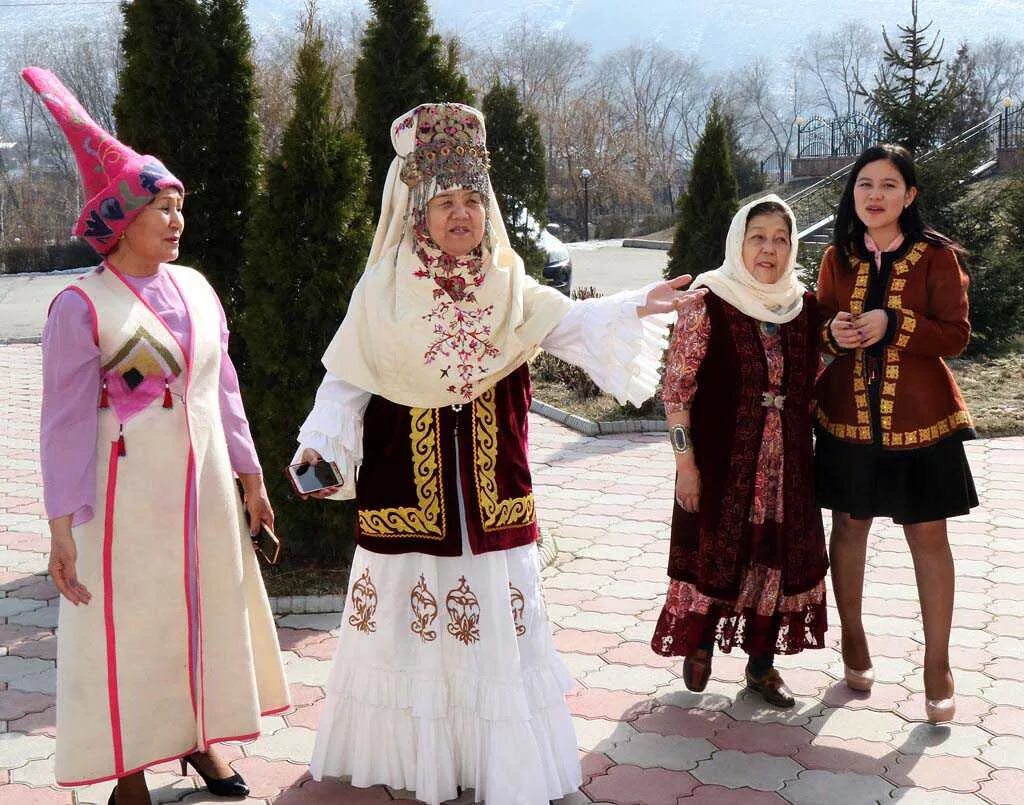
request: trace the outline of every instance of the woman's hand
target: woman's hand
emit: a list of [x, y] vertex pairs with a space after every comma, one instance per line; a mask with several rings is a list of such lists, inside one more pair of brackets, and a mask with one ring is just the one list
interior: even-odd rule
[[[327, 487], [307, 495], [301, 495], [303, 500], [313, 497], [319, 499], [325, 499], [335, 494], [340, 490], [340, 486]], [[319, 461], [323, 460], [321, 455], [316, 451], [311, 448], [305, 448], [301, 455], [301, 461], [315, 466]]]
[[850, 312], [840, 311], [833, 318], [829, 326], [833, 339], [842, 349], [855, 349], [861, 346], [861, 337], [854, 323], [854, 316]]
[[676, 460], [675, 500], [684, 511], [692, 513], [699, 511], [699, 502], [701, 485], [700, 474], [692, 455], [687, 459]]
[[273, 532], [275, 516], [266, 491], [262, 473], [244, 474], [239, 473], [239, 478], [244, 488], [244, 504], [249, 516], [250, 535], [254, 536], [259, 532], [261, 523], [265, 523], [269, 529]]
[[51, 532], [51, 546], [48, 570], [55, 585], [61, 594], [74, 605], [88, 604], [91, 599], [91, 593], [77, 579], [76, 571], [77, 549], [71, 531], [71, 515], [53, 519], [50, 524]]
[[888, 316], [884, 309], [875, 309], [860, 314], [853, 319], [853, 325], [856, 329], [860, 338], [859, 346], [863, 348], [869, 347], [879, 342], [885, 335], [888, 325]]
[[680, 308], [684, 298], [681, 289], [690, 283], [692, 276], [687, 274], [670, 280], [659, 283], [648, 293], [644, 306], [636, 308], [639, 317], [662, 313], [669, 313]]

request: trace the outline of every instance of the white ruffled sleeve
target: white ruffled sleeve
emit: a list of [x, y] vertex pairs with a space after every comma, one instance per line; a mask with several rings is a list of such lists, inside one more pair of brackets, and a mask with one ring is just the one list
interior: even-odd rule
[[658, 314], [640, 318], [636, 310], [645, 304], [647, 295], [657, 282], [640, 289], [620, 292], [610, 296], [584, 300], [575, 300], [569, 311], [541, 344], [543, 349], [559, 358], [582, 368], [603, 391], [615, 397], [620, 404], [629, 402], [638, 407], [655, 393], [659, 385], [661, 359], [668, 342], [668, 330], [673, 320], [672, 314]]
[[300, 428], [298, 437], [299, 447], [292, 462], [299, 462], [303, 449], [312, 448], [327, 460], [336, 462], [344, 480], [342, 487], [331, 499], [343, 500], [355, 498], [355, 473], [362, 459], [363, 416], [372, 394], [327, 372], [317, 392], [313, 408]]

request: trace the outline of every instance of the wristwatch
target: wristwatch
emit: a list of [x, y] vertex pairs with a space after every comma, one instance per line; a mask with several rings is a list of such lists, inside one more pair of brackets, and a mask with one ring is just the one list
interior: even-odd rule
[[678, 454], [684, 454], [690, 452], [692, 445], [688, 428], [682, 425], [676, 425], [670, 428], [670, 439], [674, 452]]

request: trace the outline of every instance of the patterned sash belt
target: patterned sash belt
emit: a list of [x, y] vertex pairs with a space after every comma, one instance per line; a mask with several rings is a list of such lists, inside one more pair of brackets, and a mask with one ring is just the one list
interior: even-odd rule
[[768, 408], [775, 408], [781, 411], [784, 407], [785, 399], [785, 395], [777, 394], [770, 391], [762, 392], [761, 406]]

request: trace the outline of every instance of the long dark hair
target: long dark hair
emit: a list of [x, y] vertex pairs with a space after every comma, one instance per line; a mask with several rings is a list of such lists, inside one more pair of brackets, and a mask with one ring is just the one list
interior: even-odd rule
[[836, 211], [832, 242], [838, 252], [840, 265], [847, 266], [849, 256], [854, 252], [857, 245], [862, 244], [866, 228], [857, 215], [854, 200], [854, 188], [861, 170], [870, 163], [880, 160], [887, 160], [898, 169], [908, 189], [917, 187], [919, 191], [912, 203], [903, 209], [898, 221], [901, 231], [908, 240], [921, 240], [940, 247], [949, 247], [962, 254], [962, 248], [957, 242], [927, 225], [923, 219], [919, 202], [920, 194], [916, 168], [911, 154], [905, 147], [895, 144], [880, 144], [868, 148], [858, 157], [849, 175]]

